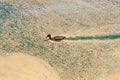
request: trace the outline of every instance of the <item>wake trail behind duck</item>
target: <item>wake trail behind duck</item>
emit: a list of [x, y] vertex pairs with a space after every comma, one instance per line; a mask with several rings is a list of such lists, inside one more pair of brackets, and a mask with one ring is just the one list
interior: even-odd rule
[[120, 34], [112, 34], [114, 35], [109, 35], [97, 36], [82, 36], [70, 37], [66, 38], [66, 40], [94, 40], [92, 39], [97, 40], [109, 40], [120, 39]]

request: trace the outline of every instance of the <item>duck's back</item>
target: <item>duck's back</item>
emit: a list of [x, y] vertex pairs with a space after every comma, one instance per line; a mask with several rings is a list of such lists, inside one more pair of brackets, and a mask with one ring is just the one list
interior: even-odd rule
[[56, 36], [51, 39], [55, 40], [61, 40], [65, 38], [64, 36]]

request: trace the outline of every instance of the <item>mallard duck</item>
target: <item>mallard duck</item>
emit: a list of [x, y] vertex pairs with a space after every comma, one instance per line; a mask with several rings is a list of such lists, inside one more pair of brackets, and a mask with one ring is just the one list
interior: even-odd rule
[[66, 36], [57, 36], [51, 37], [51, 34], [49, 34], [45, 37], [48, 38], [51, 40], [56, 41], [60, 41], [66, 38], [64, 37]]

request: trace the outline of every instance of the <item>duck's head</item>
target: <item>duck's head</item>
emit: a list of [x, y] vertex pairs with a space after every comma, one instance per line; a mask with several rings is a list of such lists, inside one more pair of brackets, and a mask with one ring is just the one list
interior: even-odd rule
[[45, 37], [47, 38], [51, 38], [51, 34], [49, 34]]

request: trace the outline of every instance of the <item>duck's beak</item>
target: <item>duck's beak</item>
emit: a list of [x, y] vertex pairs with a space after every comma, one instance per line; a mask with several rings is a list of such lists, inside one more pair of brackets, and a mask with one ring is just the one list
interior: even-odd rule
[[46, 36], [46, 39], [49, 40], [48, 36]]
[[48, 38], [48, 36], [45, 37]]

